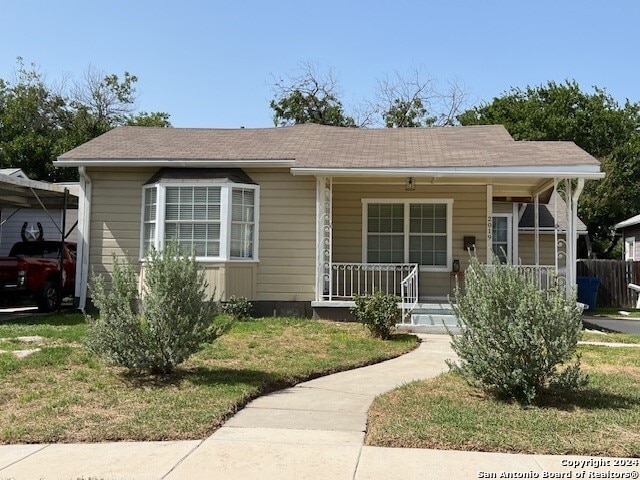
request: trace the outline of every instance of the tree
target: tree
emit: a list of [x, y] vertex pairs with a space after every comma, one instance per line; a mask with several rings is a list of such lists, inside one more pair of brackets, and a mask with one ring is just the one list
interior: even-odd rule
[[273, 120], [276, 126], [310, 123], [338, 126], [355, 127], [355, 122], [353, 117], [346, 115], [339, 97], [337, 81], [330, 68], [326, 73], [319, 72], [316, 66], [310, 63], [301, 63], [299, 67], [299, 73], [289, 76], [286, 80], [282, 79], [275, 80], [273, 85], [274, 97], [270, 103], [270, 108], [274, 110]]
[[386, 77], [378, 81], [377, 102], [374, 108], [381, 115], [385, 128], [408, 127], [452, 126], [458, 123], [457, 118], [466, 99], [466, 87], [457, 80], [449, 81], [447, 91], [440, 91], [434, 79], [422, 73], [422, 69], [413, 67], [407, 75], [400, 75], [397, 71], [393, 78]]
[[593, 93], [583, 92], [576, 81], [551, 82], [544, 85], [522, 89], [513, 88], [491, 102], [468, 110], [458, 117], [462, 125], [503, 124], [516, 140], [555, 140], [572, 141], [592, 155], [601, 160], [601, 166], [606, 175], [604, 180], [587, 182], [579, 206], [579, 215], [587, 225], [591, 238], [601, 244], [607, 244], [602, 249], [605, 255], [616, 244], [612, 236], [612, 225], [638, 212], [640, 187], [640, 104], [628, 101], [622, 106], [602, 88], [594, 87]]
[[72, 121], [72, 113], [68, 108], [66, 98], [60, 93], [56, 92], [44, 83], [43, 76], [32, 64], [27, 68], [22, 59], [18, 57], [18, 67], [13, 82], [0, 79], [0, 164], [1, 168], [16, 167], [21, 168], [31, 178], [46, 180], [57, 180], [62, 176], [54, 168], [51, 162], [66, 149], [67, 144], [65, 136]]
[[273, 85], [274, 97], [269, 106], [274, 112], [274, 125], [279, 126], [307, 123], [352, 127], [370, 127], [374, 126], [397, 127], [422, 127], [455, 125], [466, 98], [466, 87], [458, 80], [450, 81], [445, 91], [440, 90], [432, 78], [423, 74], [421, 68], [414, 68], [405, 76], [396, 73], [391, 77], [387, 76], [378, 81], [378, 87], [375, 100], [364, 100], [351, 108], [349, 113], [345, 113], [337, 80], [330, 68], [325, 72], [320, 71], [318, 67], [310, 63], [300, 63], [297, 73], [285, 79], [275, 80]]
[[145, 112], [135, 113], [136, 92], [135, 87], [138, 77], [125, 71], [122, 80], [116, 74], [106, 74], [89, 66], [82, 82], [76, 83], [73, 89], [70, 104], [74, 111], [74, 139], [78, 144], [83, 143], [102, 134], [115, 127], [125, 125], [170, 127], [169, 116], [166, 112]]
[[108, 75], [89, 67], [82, 82], [75, 83], [69, 92], [62, 87], [45, 83], [44, 77], [35, 64], [25, 65], [22, 58], [18, 58], [18, 67], [12, 80], [0, 79], [0, 167], [21, 167], [30, 178], [50, 181], [77, 180], [77, 173], [74, 169], [55, 169], [52, 162], [61, 154], [119, 125], [170, 126], [169, 115], [163, 112], [135, 112], [135, 84], [138, 78], [126, 72], [122, 80], [115, 74]]
[[165, 112], [145, 112], [143, 111], [129, 117], [126, 122], [126, 125], [133, 126], [156, 127], [162, 127], [166, 128], [171, 126], [169, 119], [169, 114]]

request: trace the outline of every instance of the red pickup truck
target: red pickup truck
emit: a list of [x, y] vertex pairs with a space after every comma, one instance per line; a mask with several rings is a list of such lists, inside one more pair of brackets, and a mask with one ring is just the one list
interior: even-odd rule
[[[74, 294], [75, 284], [76, 258], [76, 243], [65, 243], [63, 250], [59, 241], [32, 241], [18, 242], [12, 248], [8, 257], [0, 257], [0, 295], [4, 302], [13, 303], [19, 299], [27, 297], [32, 297], [36, 299], [40, 311], [51, 311], [58, 308], [63, 297]], [[63, 262], [62, 281], [60, 270], [61, 249]]]

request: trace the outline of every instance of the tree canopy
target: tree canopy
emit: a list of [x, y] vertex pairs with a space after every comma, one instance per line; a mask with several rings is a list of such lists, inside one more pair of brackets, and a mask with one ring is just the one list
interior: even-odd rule
[[586, 224], [593, 239], [599, 241], [600, 250], [610, 250], [613, 224], [637, 214], [640, 209], [640, 104], [627, 101], [622, 106], [603, 88], [594, 87], [592, 93], [584, 92], [574, 80], [563, 83], [549, 82], [544, 85], [513, 88], [491, 102], [468, 110], [458, 117], [461, 125], [503, 124], [516, 140], [555, 140], [572, 141], [592, 155], [601, 160], [601, 168], [607, 174], [604, 180], [587, 182], [579, 204], [579, 215]]
[[77, 172], [73, 169], [56, 169], [52, 162], [61, 154], [119, 125], [134, 125], [170, 127], [169, 114], [162, 112], [135, 112], [135, 85], [137, 77], [126, 72], [121, 80], [116, 74], [105, 74], [89, 67], [83, 80], [73, 84], [71, 88], [46, 83], [43, 75], [33, 63], [27, 67], [19, 57], [17, 68], [12, 80], [0, 79], [0, 168], [16, 167], [22, 169], [30, 178], [49, 181], [76, 180]]
[[270, 103], [270, 107], [275, 112], [273, 117], [275, 126], [281, 126], [297, 124], [312, 123], [327, 125], [351, 127], [356, 126], [353, 118], [345, 114], [342, 103], [339, 99], [339, 94], [336, 81], [331, 70], [324, 74], [318, 72], [312, 64], [302, 64], [300, 73], [274, 82], [275, 97]]
[[414, 68], [406, 75], [395, 74], [379, 80], [375, 98], [365, 99], [350, 109], [348, 114], [342, 102], [339, 84], [332, 70], [323, 71], [316, 65], [309, 63], [301, 63], [296, 73], [273, 81], [274, 97], [269, 104], [274, 113], [273, 119], [276, 126], [310, 123], [338, 126], [356, 127], [384, 126], [389, 128], [404, 127], [422, 127], [452, 125], [457, 124], [457, 117], [465, 100], [466, 89], [460, 82], [452, 81], [446, 91], [440, 91], [432, 78], [423, 74], [420, 68]]

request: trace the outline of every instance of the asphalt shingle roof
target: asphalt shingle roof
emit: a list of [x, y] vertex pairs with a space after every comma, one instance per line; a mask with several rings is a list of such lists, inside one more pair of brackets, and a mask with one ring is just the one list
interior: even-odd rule
[[381, 129], [360, 129], [306, 124], [286, 127], [254, 129], [202, 129], [180, 128], [124, 127], [114, 129], [60, 156], [59, 160], [87, 161], [94, 160], [176, 160], [180, 161], [293, 160], [296, 168], [386, 168], [480, 167], [576, 165], [600, 165], [597, 160], [571, 142], [515, 142], [503, 126], [487, 126]]
[[[539, 204], [539, 226], [542, 228], [553, 228], [555, 223], [554, 220], [555, 205], [557, 202], [557, 223], [560, 228], [565, 229], [567, 225], [566, 203], [555, 190], [551, 196], [548, 205]], [[528, 204], [519, 223], [519, 228], [533, 229], [535, 224], [535, 208], [533, 204]], [[586, 225], [578, 217], [577, 226], [579, 232], [587, 231]]]

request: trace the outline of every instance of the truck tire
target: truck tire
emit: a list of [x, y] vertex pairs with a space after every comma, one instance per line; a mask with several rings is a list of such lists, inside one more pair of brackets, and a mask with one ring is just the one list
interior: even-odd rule
[[42, 312], [50, 312], [58, 309], [61, 302], [60, 291], [58, 284], [55, 282], [50, 281], [46, 281], [40, 293], [38, 300], [38, 309]]

